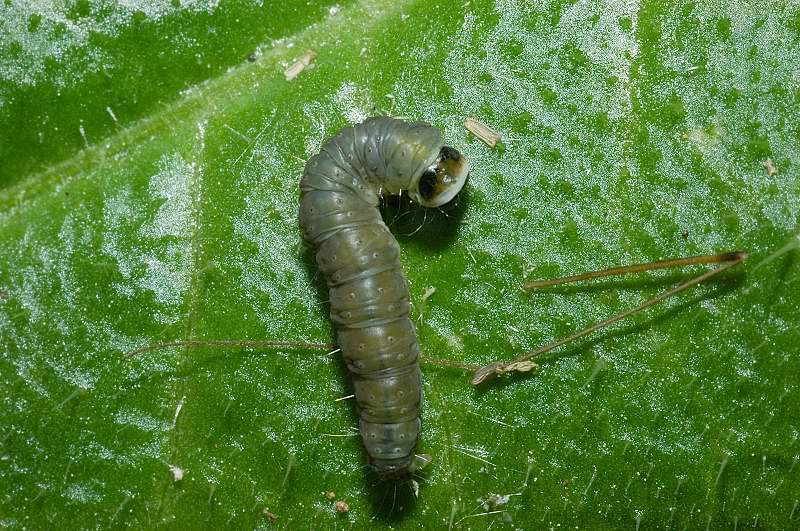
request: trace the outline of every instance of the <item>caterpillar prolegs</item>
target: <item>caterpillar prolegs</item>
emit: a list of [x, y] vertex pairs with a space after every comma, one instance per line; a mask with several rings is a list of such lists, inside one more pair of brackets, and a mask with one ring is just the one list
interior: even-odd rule
[[454, 198], [463, 187], [468, 175], [468, 161], [456, 150], [444, 145], [438, 129], [422, 122], [411, 123], [387, 117], [377, 117], [341, 131], [323, 145], [320, 152], [308, 160], [300, 185], [301, 195], [299, 222], [305, 241], [315, 249], [317, 265], [327, 281], [330, 292], [330, 317], [336, 328], [338, 341], [352, 379], [360, 421], [360, 431], [372, 468], [383, 478], [395, 478], [409, 474], [427, 463], [431, 457], [414, 454], [421, 423], [422, 398], [421, 375], [418, 360], [420, 354], [415, 328], [409, 317], [409, 287], [399, 259], [399, 245], [380, 216], [378, 207], [381, 196], [407, 192], [413, 201], [427, 207], [441, 206]]

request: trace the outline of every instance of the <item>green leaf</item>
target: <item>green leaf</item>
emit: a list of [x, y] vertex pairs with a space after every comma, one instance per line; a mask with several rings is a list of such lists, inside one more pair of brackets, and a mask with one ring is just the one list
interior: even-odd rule
[[[366, 0], [338, 4], [191, 2], [116, 4], [84, 0], [51, 6], [6, 1], [0, 5], [0, 393], [0, 525], [16, 528], [75, 527], [366, 527], [377, 523], [402, 527], [796, 527], [800, 520], [798, 462], [798, 225], [800, 210], [800, 97], [796, 68], [800, 47], [800, 11], [783, 3], [546, 3]], [[424, 364], [426, 406], [420, 450], [435, 456], [415, 499], [408, 484], [384, 486], [368, 473], [352, 407], [349, 379], [339, 356], [307, 349], [171, 348], [128, 359], [123, 353], [155, 342], [191, 338], [331, 342], [325, 289], [296, 227], [298, 184], [305, 160], [341, 127], [379, 113], [429, 121], [472, 161], [469, 188], [457, 205], [426, 214], [402, 201], [385, 207], [385, 215], [401, 243], [421, 346], [428, 357], [478, 364], [512, 357], [648, 299], [697, 271], [657, 273], [523, 294], [522, 279], [551, 277], [622, 264], [732, 249], [752, 252], [744, 267], [620, 325], [544, 357], [536, 374], [507, 376], [476, 390], [466, 372]], [[503, 144], [491, 150], [462, 127], [469, 115], [502, 133]], [[290, 82], [282, 72], [309, 49], [317, 53], [315, 63]], [[350, 511], [338, 515], [333, 501], [346, 500]]]

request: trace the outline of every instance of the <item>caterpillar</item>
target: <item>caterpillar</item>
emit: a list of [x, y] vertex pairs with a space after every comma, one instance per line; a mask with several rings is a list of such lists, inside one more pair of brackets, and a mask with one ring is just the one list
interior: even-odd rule
[[321, 151], [308, 160], [300, 184], [299, 225], [305, 240], [316, 252], [317, 266], [326, 279], [330, 296], [330, 317], [336, 329], [338, 343], [352, 379], [359, 418], [359, 429], [371, 468], [383, 479], [398, 479], [409, 475], [430, 462], [430, 456], [415, 454], [420, 429], [423, 398], [421, 374], [418, 361], [420, 353], [414, 325], [409, 316], [409, 287], [399, 259], [399, 245], [382, 219], [378, 206], [382, 196], [400, 194], [405, 190], [412, 200], [424, 207], [438, 207], [451, 201], [463, 187], [469, 174], [469, 162], [457, 150], [444, 145], [439, 129], [423, 122], [412, 123], [388, 117], [374, 117], [354, 126], [344, 128], [321, 147]]
[[[409, 318], [409, 288], [399, 260], [399, 246], [381, 218], [378, 208], [381, 196], [406, 192], [421, 206], [439, 207], [457, 197], [469, 175], [469, 162], [456, 150], [443, 144], [439, 130], [423, 122], [410, 123], [387, 117], [377, 117], [344, 129], [322, 146], [320, 153], [308, 159], [300, 185], [299, 224], [306, 242], [316, 250], [316, 261], [330, 288], [330, 316], [337, 330], [338, 343], [353, 380], [361, 435], [371, 466], [382, 479], [401, 479], [428, 464], [432, 457], [415, 453], [420, 428], [423, 399], [419, 363], [420, 352], [413, 323]], [[479, 385], [492, 378], [514, 372], [530, 372], [538, 367], [532, 359], [636, 314], [747, 260], [747, 251], [732, 251], [715, 254], [669, 259], [526, 283], [526, 290], [615, 275], [699, 264], [723, 264], [644, 302], [558, 340], [507, 361], [496, 361], [483, 366], [428, 358], [429, 363], [473, 371], [472, 384]], [[331, 345], [298, 341], [218, 339], [184, 339], [159, 343], [127, 352], [129, 357], [167, 347], [248, 347], [321, 349]]]

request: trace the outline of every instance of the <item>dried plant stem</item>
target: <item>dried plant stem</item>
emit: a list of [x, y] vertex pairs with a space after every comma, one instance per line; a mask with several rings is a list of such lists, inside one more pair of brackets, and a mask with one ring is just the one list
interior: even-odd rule
[[[536, 366], [530, 360], [563, 345], [595, 332], [627, 317], [634, 315], [687, 289], [695, 286], [739, 264], [747, 258], [747, 252], [741, 251], [703, 257], [697, 257], [657, 262], [658, 267], [649, 267], [653, 264], [644, 264], [628, 267], [638, 267], [641, 272], [650, 269], [669, 267], [675, 267], [686, 264], [685, 260], [690, 260], [689, 264], [703, 263], [726, 262], [724, 264], [677, 286], [631, 309], [624, 311], [564, 338], [555, 341], [536, 350], [525, 353], [510, 361], [500, 361], [481, 367], [473, 376], [471, 383], [476, 386], [499, 374], [522, 370], [529, 370]], [[613, 268], [618, 271], [629, 272], [628, 268]], [[591, 278], [584, 275], [577, 275], [578, 279]], [[698, 261], [698, 258], [707, 258], [707, 261]], [[719, 257], [725, 257], [727, 260], [718, 260]], [[665, 267], [666, 262], [673, 264]]]

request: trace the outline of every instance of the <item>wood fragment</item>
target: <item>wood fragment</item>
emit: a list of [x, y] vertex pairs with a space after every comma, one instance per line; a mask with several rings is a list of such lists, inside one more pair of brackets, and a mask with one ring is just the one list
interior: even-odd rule
[[528, 360], [523, 360], [525, 361], [520, 361], [511, 363], [497, 370], [498, 374], [503, 374], [513, 372], [528, 372], [534, 370], [538, 368], [538, 364]]
[[481, 504], [486, 511], [491, 511], [495, 510], [499, 506], [507, 504], [510, 500], [511, 496], [516, 494], [502, 495], [491, 493], [487, 495], [482, 497], [477, 500], [479, 504]]
[[469, 117], [465, 119], [464, 124], [465, 128], [486, 144], [493, 149], [502, 138], [500, 134], [493, 130], [488, 126], [473, 118]]
[[278, 519], [279, 518], [275, 513], [271, 512], [268, 508], [264, 508], [262, 512], [270, 521], [271, 523], [275, 523]]
[[287, 81], [292, 81], [312, 63], [317, 54], [313, 51], [308, 51], [285, 70], [284, 74]]
[[778, 170], [771, 158], [767, 158], [766, 160], [762, 162], [762, 164], [766, 170], [768, 175], [768, 176], [772, 177], [778, 173]]

